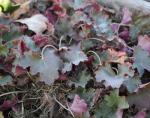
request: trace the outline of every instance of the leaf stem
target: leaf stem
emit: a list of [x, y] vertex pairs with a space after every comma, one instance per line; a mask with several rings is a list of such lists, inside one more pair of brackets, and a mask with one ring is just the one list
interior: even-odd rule
[[61, 47], [62, 41], [64, 37], [65, 36], [61, 36], [59, 42], [59, 50]]
[[102, 62], [99, 55], [94, 51], [91, 51], [91, 50], [86, 53], [88, 54], [89, 53], [93, 53], [98, 59], [100, 67], [102, 64]]
[[56, 50], [58, 50], [55, 46], [51, 45], [47, 45], [44, 47], [43, 48], [41, 52], [41, 58], [44, 59], [44, 53], [46, 49], [46, 48], [50, 47]]
[[28, 91], [14, 91], [6, 93], [0, 95], [0, 97], [12, 94], [23, 93], [27, 92]]
[[95, 40], [99, 41], [103, 43], [105, 43], [105, 41], [101, 39], [94, 37], [90, 38], [85, 39], [87, 40]]
[[54, 100], [62, 107], [66, 110], [70, 112], [73, 117], [74, 118], [75, 118], [75, 117], [71, 110], [70, 109], [68, 104], [67, 103], [68, 108], [58, 101], [55, 96], [53, 96]]

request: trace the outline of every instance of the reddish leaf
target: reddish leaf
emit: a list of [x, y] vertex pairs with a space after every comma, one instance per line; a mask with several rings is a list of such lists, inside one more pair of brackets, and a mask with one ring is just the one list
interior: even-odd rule
[[41, 34], [37, 34], [32, 37], [34, 38], [32, 38], [35, 43], [38, 47], [42, 47], [46, 45], [47, 43], [48, 45], [49, 39], [48, 41], [48, 37], [40, 35]]
[[88, 65], [91, 65], [95, 60], [94, 56], [89, 56], [87, 61], [84, 62]]
[[14, 98], [11, 100], [5, 100], [1, 106], [0, 104], [0, 111], [4, 111], [9, 109], [15, 106], [16, 105], [18, 100], [16, 96], [15, 98]]
[[8, 27], [2, 24], [0, 24], [0, 29], [3, 30], [1, 29], [8, 31], [9, 30]]
[[129, 39], [130, 32], [126, 29], [119, 34], [119, 35], [122, 39], [127, 40]]
[[4, 71], [7, 72], [11, 72], [12, 68], [12, 64], [10, 63], [6, 63], [3, 67]]
[[65, 9], [62, 7], [58, 5], [54, 5], [51, 9], [52, 10], [60, 17], [64, 17], [66, 14], [66, 9]]
[[28, 49], [24, 41], [22, 40], [21, 39], [18, 45], [18, 50], [21, 55], [24, 55], [24, 52], [27, 51], [28, 51]]
[[55, 24], [58, 18], [58, 15], [54, 13], [53, 12], [51, 9], [52, 8], [48, 8], [45, 13], [45, 14], [48, 19], [50, 23]]
[[51, 0], [56, 4], [61, 4], [62, 0]]
[[149, 52], [150, 54], [150, 37], [149, 37], [146, 35], [142, 36], [139, 36], [138, 39], [138, 45], [142, 47], [141, 48]]
[[101, 6], [99, 5], [101, 4], [99, 4], [95, 2], [96, 3], [92, 3], [94, 4], [92, 5], [95, 12], [99, 12], [102, 11], [103, 7]]
[[123, 17], [121, 23], [127, 24], [131, 22], [132, 20], [132, 14], [129, 10], [129, 9], [125, 7], [122, 9], [123, 15]]
[[117, 23], [113, 23], [112, 22], [111, 27], [114, 32], [118, 30], [119, 26], [119, 24]]
[[64, 81], [67, 80], [67, 76], [64, 74], [60, 74], [58, 80]]
[[113, 49], [108, 49], [109, 53], [111, 56], [112, 57], [118, 57], [125, 56], [127, 54], [125, 52], [121, 51], [117, 51]]
[[110, 62], [116, 62], [122, 64], [124, 64], [126, 59], [127, 54], [125, 53], [127, 52], [121, 51], [117, 51], [113, 49], [108, 49], [109, 54], [110, 56], [110, 60], [109, 58]]
[[17, 66], [16, 65], [14, 74], [17, 76], [21, 75], [26, 73], [26, 69], [21, 68], [23, 67]]
[[146, 117], [146, 113], [143, 111], [139, 111], [141, 112], [138, 112], [134, 118], [145, 118]]
[[72, 111], [78, 115], [83, 115], [81, 114], [87, 111], [87, 104], [83, 99], [79, 99], [81, 98], [77, 95], [75, 95], [73, 102], [70, 108], [71, 108]]
[[118, 109], [116, 113], [116, 118], [122, 118], [123, 116], [123, 110], [122, 109]]

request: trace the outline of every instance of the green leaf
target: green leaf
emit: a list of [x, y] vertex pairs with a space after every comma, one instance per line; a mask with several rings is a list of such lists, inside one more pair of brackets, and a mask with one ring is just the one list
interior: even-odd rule
[[74, 94], [77, 94], [88, 103], [89, 106], [93, 105], [93, 98], [95, 94], [95, 90], [91, 88], [92, 89], [87, 89], [80, 87], [78, 87], [74, 92]]
[[21, 37], [25, 43], [28, 48], [29, 48], [33, 51], [38, 51], [39, 49], [35, 44], [35, 42], [30, 38], [32, 37], [29, 37], [25, 35], [26, 36], [23, 36]]
[[95, 113], [95, 117], [98, 118], [116, 118], [115, 111], [111, 110], [113, 109], [111, 108], [110, 107], [106, 105], [106, 102], [102, 102], [102, 103], [98, 105], [100, 106], [96, 108]]
[[134, 62], [133, 66], [138, 69], [138, 71], [141, 77], [143, 75], [144, 71], [145, 68], [147, 71], [150, 71], [150, 56], [148, 52], [144, 50], [139, 46], [136, 46], [134, 49], [134, 56], [133, 54], [134, 58]]
[[6, 17], [0, 17], [0, 24], [7, 25], [7, 26], [10, 25], [11, 21], [12, 20]]
[[116, 118], [116, 111], [119, 109], [125, 109], [129, 108], [129, 106], [124, 96], [119, 96], [119, 90], [115, 90], [111, 92], [110, 95], [105, 96], [105, 97], [102, 103], [101, 103], [97, 106], [95, 114], [96, 118]]
[[123, 85], [125, 85], [130, 93], [132, 93], [138, 88], [141, 83], [140, 78], [136, 78], [134, 77], [132, 78], [131, 78], [123, 82]]
[[82, 70], [81, 74], [80, 72], [77, 78], [76, 77], [75, 81], [72, 82], [74, 83], [76, 87], [80, 86], [84, 88], [85, 88], [86, 85], [89, 80], [93, 78], [87, 73], [88, 72], [84, 70], [83, 72]]
[[7, 31], [2, 33], [2, 37], [3, 41], [6, 41], [7, 42], [17, 38], [20, 36], [21, 36], [20, 29], [13, 24], [10, 25], [10, 30], [8, 33]]
[[99, 69], [96, 73], [96, 81], [99, 82], [100, 82], [104, 80], [106, 81], [104, 83], [106, 87], [110, 86], [114, 88], [120, 88], [120, 87], [125, 80], [125, 78], [121, 76], [117, 75], [116, 76], [110, 65], [105, 66], [107, 67], [103, 67]]
[[64, 59], [68, 61], [66, 62], [69, 62], [75, 65], [79, 65], [80, 62], [83, 62], [87, 60], [87, 57], [85, 53], [80, 49], [80, 45], [75, 46], [77, 45], [75, 45], [69, 48], [71, 50], [64, 52]]
[[123, 77], [127, 76], [125, 77], [129, 76], [127, 77], [133, 77], [134, 75], [134, 70], [132, 69], [127, 65], [122, 64], [118, 64], [118, 76]]
[[30, 70], [33, 75], [37, 74], [40, 70], [40, 67], [39, 66], [43, 64], [43, 63], [40, 56], [32, 54], [32, 52], [26, 52], [25, 51], [24, 56], [19, 57], [15, 60], [14, 65], [18, 66], [16, 65], [18, 65], [24, 68], [25, 69], [28, 67], [30, 67]]
[[75, 10], [83, 8], [88, 5], [88, 2], [86, 2], [83, 0], [70, 0], [66, 2], [68, 3], [70, 7], [74, 8]]
[[48, 49], [44, 52], [43, 59], [38, 55], [36, 55], [31, 52], [27, 52], [21, 57], [16, 60], [15, 59], [14, 65], [18, 65], [24, 68], [30, 67], [30, 71], [32, 75], [36, 75], [38, 72], [40, 75], [40, 81], [44, 81], [45, 83], [50, 85], [51, 84], [59, 77], [59, 75], [58, 71], [60, 67], [61, 63], [61, 61], [57, 55], [56, 55], [54, 50], [50, 50]]
[[72, 32], [71, 28], [73, 27], [72, 24], [71, 24], [69, 19], [65, 18], [60, 18], [62, 19], [59, 19], [55, 27], [56, 31], [57, 31], [59, 36], [70, 34], [71, 34], [71, 30]]
[[74, 8], [77, 9], [81, 8], [84, 2], [84, 0], [74, 0]]
[[11, 76], [7, 75], [8, 76], [0, 76], [0, 85], [2, 86], [12, 83], [12, 79], [13, 80]]
[[85, 13], [81, 12], [80, 13], [76, 12], [71, 16], [71, 23], [73, 26], [81, 22], [83, 22], [87, 24], [92, 24], [92, 21], [91, 20]]
[[95, 40], [83, 40], [81, 44], [83, 50], [86, 51], [87, 51], [91, 48], [95, 46], [97, 45], [95, 44], [100, 42], [96, 41], [95, 43]]
[[6, 11], [11, 5], [11, 1], [9, 0], [0, 0], [0, 6], [2, 7], [3, 11]]
[[127, 109], [129, 106], [126, 100], [125, 101], [125, 97], [121, 96], [119, 96], [119, 90], [114, 90], [116, 91], [112, 91], [109, 96], [107, 95], [104, 99], [107, 103], [107, 105], [115, 109], [119, 109], [117, 108], [123, 109]]
[[131, 40], [132, 42], [136, 42], [137, 41], [137, 37], [140, 32], [142, 32], [142, 33], [146, 31], [147, 29], [149, 31], [150, 24], [149, 20], [150, 22], [150, 18], [148, 17], [139, 16], [141, 17], [137, 16], [134, 16], [137, 17], [135, 21], [134, 22], [133, 26], [131, 26], [130, 31]]
[[3, 45], [0, 45], [0, 55], [3, 56], [7, 56], [7, 55], [9, 51], [7, 47]]
[[125, 97], [120, 97], [118, 106], [120, 110], [121, 109], [128, 109], [129, 107], [129, 105]]
[[80, 49], [80, 45], [74, 45], [68, 48], [70, 49], [65, 51], [62, 53], [62, 59], [64, 62], [62, 70], [63, 74], [64, 73], [68, 71], [71, 71], [72, 69], [72, 64], [77, 65], [75, 66], [79, 65], [80, 62], [83, 62], [87, 60], [87, 57], [85, 53]]
[[104, 18], [103, 14], [102, 16], [98, 15], [95, 17], [96, 24], [95, 22], [94, 27], [94, 28], [98, 36], [99, 35], [106, 35], [107, 37], [111, 37], [113, 34], [112, 30], [110, 26], [110, 21], [108, 19]]
[[130, 32], [131, 40], [132, 42], [136, 42], [138, 34], [139, 33], [141, 28], [136, 25], [137, 26], [133, 26], [130, 28]]
[[18, 9], [20, 5], [16, 5], [12, 4], [11, 0], [0, 0], [0, 4], [1, 10], [0, 12], [9, 13], [10, 12], [11, 13], [17, 9]]
[[37, 8], [40, 12], [45, 12], [48, 5], [49, 6], [50, 5], [50, 1], [46, 0], [38, 0], [36, 1], [32, 1], [33, 6], [35, 3]]

